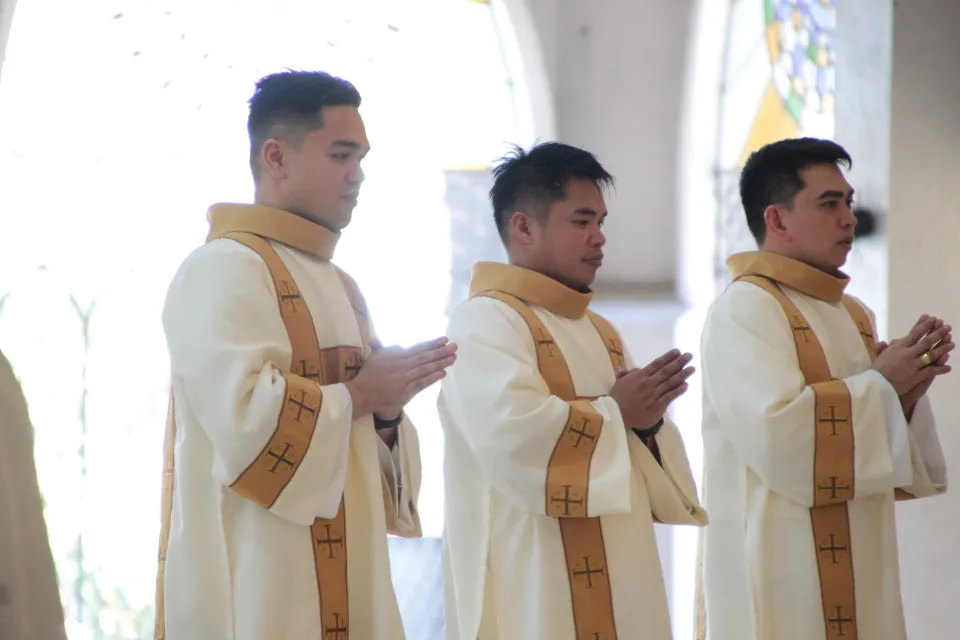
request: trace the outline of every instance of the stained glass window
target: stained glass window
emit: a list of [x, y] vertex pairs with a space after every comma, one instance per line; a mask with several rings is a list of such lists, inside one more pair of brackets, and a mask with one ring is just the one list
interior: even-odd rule
[[[384, 342], [405, 344], [442, 334], [451, 289], [451, 175], [461, 191], [462, 178], [502, 153], [506, 142], [519, 141], [514, 84], [502, 47], [499, 20], [489, 3], [464, 0], [283, 0], [234, 0], [80, 3], [69, 0], [19, 0], [0, 86], [0, 225], [0, 344], [23, 383], [36, 429], [36, 460], [71, 640], [150, 638], [159, 508], [161, 442], [166, 407], [168, 364], [159, 318], [166, 287], [177, 265], [205, 236], [207, 207], [215, 201], [250, 201], [252, 194], [245, 127], [246, 103], [257, 77], [285, 68], [321, 68], [351, 79], [365, 96], [362, 109], [374, 148], [365, 166], [367, 181], [354, 220], [338, 250], [338, 261], [361, 282]], [[426, 536], [439, 536], [442, 524], [441, 441], [433, 390], [419, 397], [409, 411], [420, 427], [424, 472], [421, 512]], [[456, 211], [486, 217], [476, 198], [465, 198]]]
[[716, 273], [719, 287], [727, 281], [725, 260], [733, 252], [755, 248], [745, 222], [737, 188], [740, 169], [751, 152], [770, 142], [786, 138], [807, 136], [832, 139], [835, 125], [835, 55], [833, 43], [836, 26], [835, 0], [747, 0], [731, 2], [724, 52], [724, 78], [720, 99], [722, 114], [719, 122], [716, 185], [720, 208], [717, 224]]

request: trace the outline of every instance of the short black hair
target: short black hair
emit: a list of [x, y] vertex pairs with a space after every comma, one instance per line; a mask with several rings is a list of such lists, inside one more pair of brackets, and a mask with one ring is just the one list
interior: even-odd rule
[[765, 238], [765, 225], [764, 212], [771, 204], [790, 206], [795, 196], [806, 186], [800, 175], [801, 171], [814, 165], [823, 164], [843, 165], [847, 168], [852, 167], [852, 160], [848, 152], [840, 145], [829, 140], [806, 137], [782, 140], [768, 144], [751, 154], [741, 172], [739, 186], [741, 201], [749, 228], [758, 245], [762, 245]]
[[256, 84], [255, 92], [249, 101], [250, 108], [247, 127], [251, 145], [250, 162], [255, 179], [258, 172], [258, 159], [264, 142], [286, 130], [288, 135], [300, 136], [322, 127], [321, 110], [328, 106], [347, 106], [360, 107], [361, 96], [353, 84], [343, 79], [322, 71], [300, 71], [288, 70], [264, 76]]
[[493, 209], [494, 219], [498, 232], [505, 244], [508, 238], [508, 220], [513, 213], [522, 209], [541, 216], [547, 213], [551, 204], [566, 198], [566, 187], [571, 179], [591, 180], [600, 189], [614, 185], [614, 178], [591, 153], [580, 148], [557, 142], [547, 142], [536, 145], [526, 152], [518, 146], [498, 160], [493, 169], [494, 183], [489, 193]]

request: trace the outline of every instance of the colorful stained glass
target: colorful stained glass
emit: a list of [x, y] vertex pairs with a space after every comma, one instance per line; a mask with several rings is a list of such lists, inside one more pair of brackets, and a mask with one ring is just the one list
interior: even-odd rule
[[723, 112], [720, 121], [715, 191], [718, 197], [716, 271], [719, 287], [725, 286], [727, 281], [726, 257], [735, 252], [754, 248], [754, 242], [747, 229], [739, 199], [738, 186], [739, 172], [751, 152], [773, 141], [802, 136], [833, 138], [835, 126], [835, 58], [836, 0], [740, 0], [731, 3], [725, 48], [725, 73], [720, 100]]
[[765, 12], [768, 53], [773, 66], [773, 77], [777, 92], [791, 116], [803, 127], [808, 126], [804, 118], [815, 118], [820, 114], [833, 114], [835, 98], [835, 63], [833, 43], [836, 19], [835, 0], [765, 0]]

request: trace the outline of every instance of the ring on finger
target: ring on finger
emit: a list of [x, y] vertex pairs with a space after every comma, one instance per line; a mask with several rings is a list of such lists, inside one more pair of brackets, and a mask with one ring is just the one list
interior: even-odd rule
[[921, 360], [925, 366], [929, 366], [934, 361], [929, 351], [925, 351], [927, 352], [922, 353], [920, 357]]

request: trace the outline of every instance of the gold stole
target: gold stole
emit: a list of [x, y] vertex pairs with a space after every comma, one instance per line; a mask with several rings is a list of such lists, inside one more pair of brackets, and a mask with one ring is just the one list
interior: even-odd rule
[[[854, 499], [854, 447], [852, 401], [846, 383], [832, 378], [821, 344], [798, 308], [783, 292], [774, 280], [758, 275], [748, 275], [738, 279], [760, 287], [777, 299], [788, 319], [794, 336], [799, 365], [807, 386], [811, 387], [815, 395], [814, 507], [810, 509], [811, 521], [821, 588], [821, 599], [827, 640], [839, 639], [854, 640], [858, 638], [854, 572], [847, 501]], [[876, 356], [876, 346], [873, 329], [865, 310], [849, 296], [843, 295], [841, 302], [857, 326], [871, 361]]]
[[[569, 403], [570, 410], [565, 426], [548, 463], [545, 487], [546, 515], [558, 519], [568, 575], [577, 640], [616, 640], [617, 636], [613, 612], [612, 591], [607, 569], [607, 561], [600, 517], [588, 517], [588, 492], [591, 461], [604, 420], [586, 398], [577, 397], [566, 361], [543, 322], [527, 304], [518, 298], [500, 291], [488, 290], [474, 294], [496, 299], [508, 305], [522, 317], [533, 335], [540, 372], [552, 394]], [[614, 368], [625, 366], [623, 344], [617, 331], [601, 316], [587, 311], [588, 316], [603, 340]]]
[[[294, 280], [276, 251], [264, 237], [246, 231], [231, 231], [217, 235], [212, 233], [208, 241], [223, 237], [242, 243], [257, 253], [267, 266], [276, 289], [279, 311], [292, 346], [292, 354], [284, 401], [274, 433], [259, 455], [230, 487], [239, 494], [266, 509], [270, 508], [293, 477], [311, 442], [322, 401], [320, 386], [350, 380], [356, 376], [370, 348], [369, 326], [366, 304], [356, 284], [348, 274], [335, 266], [355, 314], [361, 334], [362, 348], [343, 346], [320, 350], [312, 316]], [[347, 582], [346, 514], [342, 495], [338, 511], [333, 519], [316, 518], [309, 531], [314, 552], [323, 635], [332, 634], [344, 640], [349, 637], [349, 608]], [[156, 590], [155, 640], [165, 640], [163, 589], [173, 496], [175, 424], [172, 390], [165, 436], [161, 525]]]

